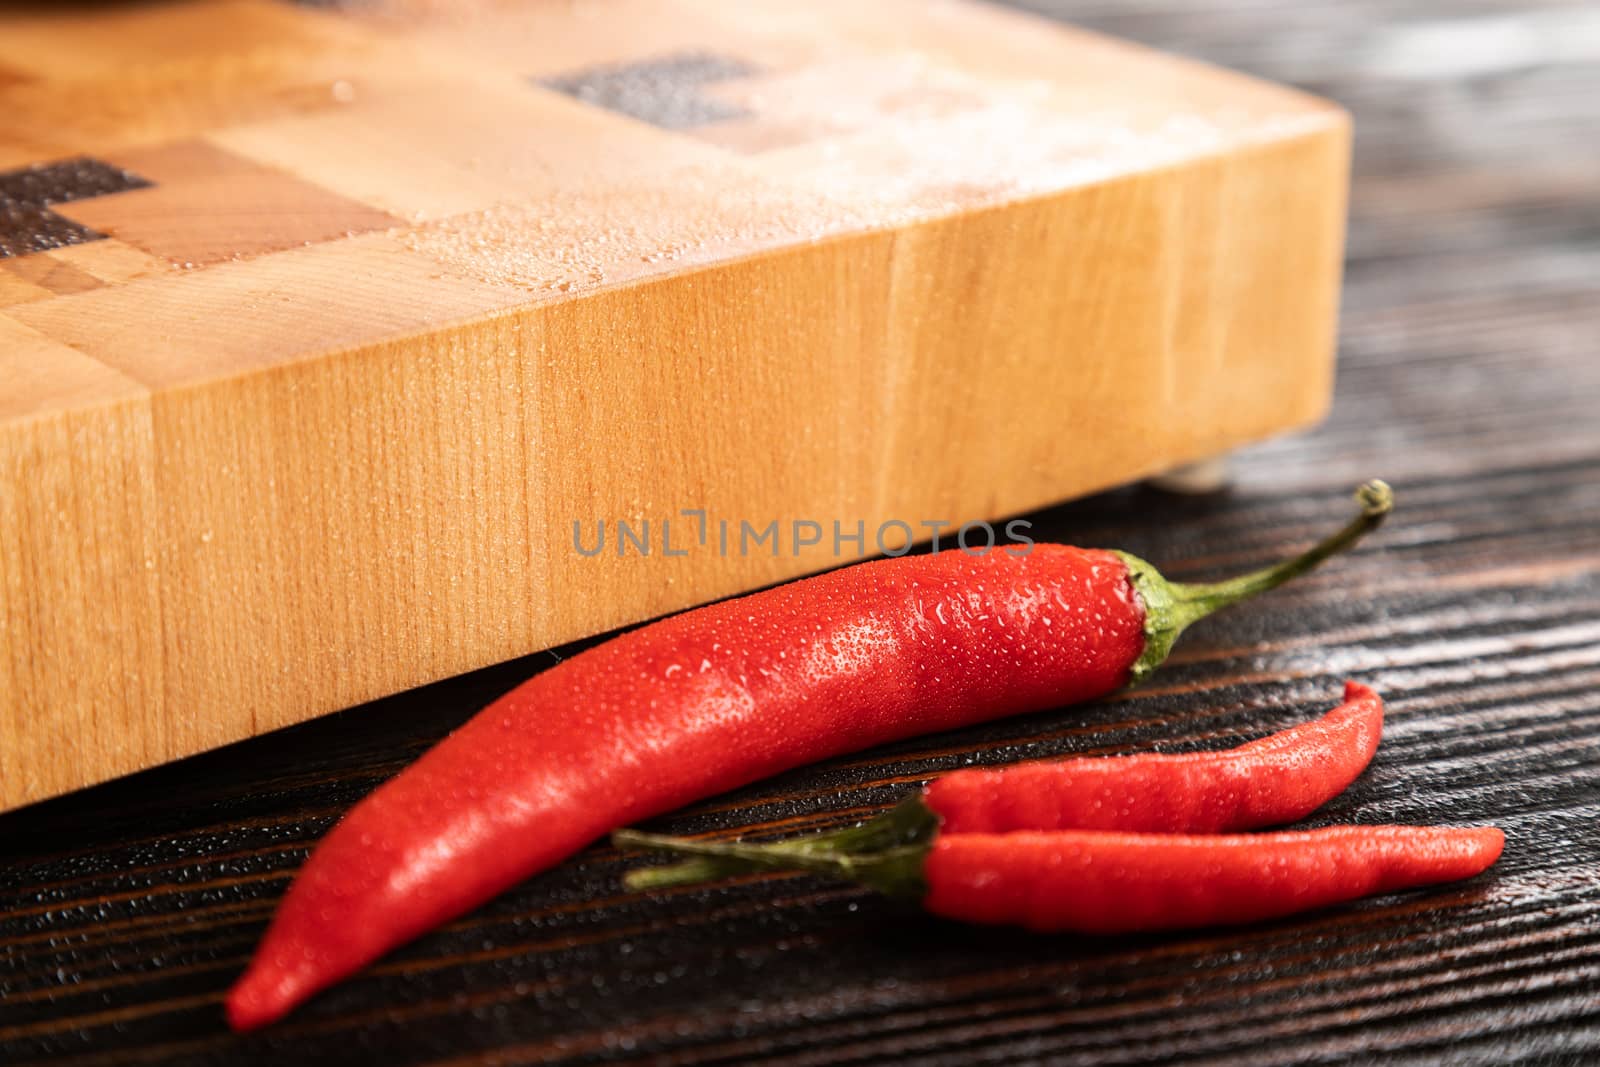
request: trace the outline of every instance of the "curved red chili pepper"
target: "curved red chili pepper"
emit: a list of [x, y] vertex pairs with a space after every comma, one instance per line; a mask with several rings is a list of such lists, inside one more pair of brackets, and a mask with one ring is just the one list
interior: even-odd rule
[[1472, 877], [1493, 864], [1503, 850], [1504, 836], [1499, 829], [1395, 826], [1344, 826], [1309, 831], [1210, 836], [1073, 831], [940, 835], [923, 860], [924, 907], [934, 914], [970, 922], [1022, 925], [1034, 931], [1103, 934], [1246, 923], [1307, 911], [1369, 895]]
[[1374, 690], [1353, 681], [1345, 683], [1344, 703], [1320, 719], [1229, 750], [1175, 755], [1156, 754], [1027, 762], [1004, 767], [960, 770], [935, 779], [923, 791], [922, 803], [940, 819], [943, 834], [1002, 833], [1018, 830], [1088, 829], [1178, 833], [1218, 833], [1295, 822], [1344, 791], [1369, 764], [1379, 744], [1384, 704]]
[[1297, 559], [1229, 582], [1198, 586], [1166, 582], [1148, 563], [1126, 554], [1040, 544], [1025, 556], [952, 552], [863, 564], [662, 620], [569, 659], [501, 698], [352, 810], [317, 847], [290, 888], [248, 970], [227, 997], [228, 1019], [238, 1029], [259, 1026], [389, 950], [564, 858], [612, 828], [804, 763], [905, 737], [1092, 698], [1144, 677], [1160, 663], [1183, 628], [1209, 613], [1300, 574], [1378, 525], [1393, 503], [1387, 485], [1371, 483], [1360, 492], [1362, 515]]

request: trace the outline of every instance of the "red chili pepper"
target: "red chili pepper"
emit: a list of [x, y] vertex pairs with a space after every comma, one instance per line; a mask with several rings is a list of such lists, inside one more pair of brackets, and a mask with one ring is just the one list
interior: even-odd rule
[[703, 881], [706, 869], [811, 871], [856, 881], [894, 897], [919, 901], [929, 913], [970, 922], [1020, 925], [1036, 931], [1106, 934], [1246, 923], [1315, 909], [1369, 895], [1472, 877], [1493, 864], [1503, 849], [1504, 835], [1499, 829], [1395, 826], [1343, 826], [1317, 830], [1235, 835], [1181, 835], [1088, 830], [1022, 831], [1005, 834], [937, 834], [925, 842], [868, 853], [780, 851], [769, 845], [695, 841], [620, 830], [614, 837], [619, 846], [646, 848], [697, 857], [694, 862], [633, 872], [627, 880], [631, 888], [657, 888]]
[[1018, 830], [1086, 829], [1208, 834], [1295, 822], [1344, 791], [1371, 761], [1382, 733], [1383, 703], [1373, 689], [1347, 681], [1343, 704], [1320, 719], [1226, 751], [1175, 755], [1143, 754], [1124, 757], [1025, 762], [1002, 768], [961, 770], [939, 777], [924, 789], [921, 802], [939, 819], [945, 834], [1002, 833]]
[[951, 552], [866, 563], [668, 618], [573, 657], [508, 693], [351, 811], [315, 850], [291, 887], [247, 972], [228, 995], [227, 1016], [236, 1029], [259, 1026], [389, 950], [564, 858], [613, 828], [798, 765], [905, 737], [1088, 699], [1144, 679], [1163, 660], [1180, 632], [1200, 618], [1306, 571], [1378, 525], [1393, 505], [1389, 487], [1374, 481], [1358, 492], [1363, 513], [1341, 531], [1292, 561], [1230, 581], [1202, 586], [1168, 582], [1147, 563], [1127, 554], [1040, 544], [1027, 554]]
[[1310, 831], [1208, 836], [1079, 831], [941, 836], [928, 852], [922, 869], [928, 890], [923, 905], [934, 914], [972, 922], [1018, 924], [1041, 932], [1068, 931], [1099, 934], [1244, 923], [1307, 911], [1369, 895], [1472, 877], [1496, 862], [1505, 838], [1499, 829], [1395, 826], [1341, 826]]

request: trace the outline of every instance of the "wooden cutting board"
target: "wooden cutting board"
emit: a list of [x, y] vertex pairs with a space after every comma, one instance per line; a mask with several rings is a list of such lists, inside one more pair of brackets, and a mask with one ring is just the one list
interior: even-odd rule
[[[1168, 469], [1317, 419], [1329, 397], [1348, 152], [1347, 118], [1325, 102], [1218, 70], [967, 3], [640, 2], [363, 5], [344, 11], [265, 0], [6, 7], [0, 28], [0, 807], [14, 806], [455, 673], [876, 552], [945, 523], [990, 520]], [[740, 551], [738, 533], [772, 524], [779, 547]]]

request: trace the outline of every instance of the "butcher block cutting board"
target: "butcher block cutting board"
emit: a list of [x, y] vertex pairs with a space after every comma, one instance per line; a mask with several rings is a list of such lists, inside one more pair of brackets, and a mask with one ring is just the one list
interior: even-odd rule
[[[1338, 109], [1290, 90], [969, 3], [634, 2], [300, 6], [275, 0], [6, 6], [0, 24], [0, 807], [15, 806], [425, 682], [883, 550], [1151, 474], [1316, 420], [1329, 399], [1348, 151], [1348, 122]], [[746, 525], [776, 540], [727, 544]]]

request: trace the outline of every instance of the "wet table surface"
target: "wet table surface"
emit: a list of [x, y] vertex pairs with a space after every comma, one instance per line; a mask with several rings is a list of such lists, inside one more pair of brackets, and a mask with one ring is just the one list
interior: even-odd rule
[[1325, 1062], [1593, 1062], [1600, 1057], [1600, 153], [1600, 23], [1585, 3], [1081, 3], [1032, 5], [1096, 28], [1302, 85], [1351, 107], [1358, 126], [1340, 376], [1333, 416], [1320, 430], [1240, 454], [1231, 491], [1192, 499], [1132, 488], [1034, 515], [1039, 538], [1124, 547], [1187, 579], [1220, 575], [1277, 557], [1344, 517], [1346, 489], [1374, 473], [1389, 477], [1401, 497], [1396, 520], [1367, 546], [1296, 585], [1196, 629], [1153, 685], [1110, 700], [906, 743], [790, 773], [656, 821], [663, 831], [786, 832], [850, 822], [894, 801], [913, 780], [968, 763], [1050, 755], [1221, 747], [1303, 719], [1332, 704], [1346, 676], [1371, 682], [1390, 698], [1389, 732], [1372, 769], [1310, 822], [1491, 822], [1506, 828], [1508, 851], [1490, 875], [1468, 883], [1225, 932], [1100, 940], [971, 929], [923, 918], [853, 889], [806, 877], [777, 877], [650, 898], [620, 890], [621, 856], [599, 846], [392, 956], [264, 1033], [240, 1039], [222, 1029], [219, 1005], [306, 849], [346, 808], [493, 697], [556, 660], [544, 653], [0, 818], [0, 1062], [450, 1062], [879, 1063]]

